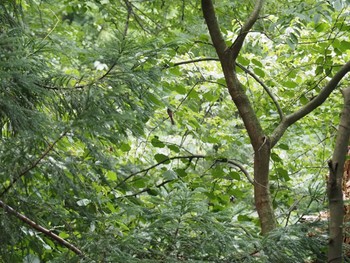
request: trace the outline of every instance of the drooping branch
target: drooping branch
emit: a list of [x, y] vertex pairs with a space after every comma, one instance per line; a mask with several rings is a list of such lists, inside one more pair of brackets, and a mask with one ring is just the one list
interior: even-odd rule
[[350, 70], [350, 60], [341, 68], [325, 86], [315, 98], [306, 104], [298, 110], [291, 114], [286, 116], [276, 128], [273, 133], [271, 137], [271, 148], [275, 145], [283, 135], [287, 128], [314, 110], [318, 107], [325, 102], [325, 101], [329, 96], [336, 88], [339, 83], [343, 78]]
[[58, 142], [66, 135], [68, 131], [65, 131], [52, 143], [48, 146], [45, 150], [33, 163], [23, 170], [16, 176], [14, 177], [9, 185], [3, 189], [4, 190], [0, 193], [0, 197], [1, 197], [9, 191], [20, 178], [24, 176], [30, 171], [36, 167], [40, 162], [42, 160], [47, 156]]
[[67, 248], [72, 251], [76, 254], [83, 258], [85, 257], [82, 251], [78, 248], [72, 244], [63, 239], [54, 233], [33, 221], [24, 215], [20, 213], [10, 206], [6, 204], [1, 200], [0, 201], [0, 207], [2, 207], [5, 211], [6, 212], [12, 215], [13, 215], [28, 225], [32, 228], [42, 233], [57, 242], [61, 245]]
[[[262, 80], [257, 77], [254, 73], [239, 63], [236, 62], [236, 65], [258, 82], [263, 88], [272, 100], [276, 108], [281, 120], [283, 119], [284, 115], [276, 97], [271, 91], [265, 84]], [[194, 63], [198, 62], [209, 61], [221, 61], [217, 58], [211, 57], [206, 57], [204, 58], [199, 58], [191, 60], [183, 61], [175, 63], [174, 62], [172, 66], [177, 66]]]
[[216, 17], [214, 8], [213, 4], [211, 0], [203, 0], [201, 1], [202, 5], [202, 9], [205, 20], [212, 40], [213, 44], [220, 59], [222, 58], [227, 47], [224, 39], [220, 30], [218, 22]]
[[217, 162], [221, 162], [228, 163], [239, 168], [243, 173], [246, 177], [250, 183], [254, 185], [254, 180], [250, 175], [248, 171], [239, 163], [233, 160], [229, 160], [225, 158], [223, 159], [218, 159]]
[[230, 48], [232, 51], [233, 61], [237, 58], [239, 53], [241, 49], [246, 36], [257, 20], [259, 16], [259, 14], [262, 8], [264, 0], [257, 0], [255, 4], [255, 5], [254, 9], [249, 17], [241, 29], [240, 34], [239, 34]]

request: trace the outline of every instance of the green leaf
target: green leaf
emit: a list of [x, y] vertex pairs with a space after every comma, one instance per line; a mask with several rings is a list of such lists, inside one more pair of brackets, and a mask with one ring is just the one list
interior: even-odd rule
[[129, 152], [131, 149], [130, 145], [127, 143], [122, 143], [120, 147], [120, 150], [124, 152]]
[[171, 170], [169, 170], [163, 173], [163, 175], [164, 179], [167, 180], [172, 180], [177, 179], [177, 176], [175, 172]]
[[211, 91], [210, 91], [208, 92], [207, 92], [203, 94], [203, 98], [209, 102], [213, 102], [217, 100], [218, 98], [218, 97], [213, 95]]
[[235, 171], [232, 171], [228, 173], [228, 177], [229, 177], [234, 180], [240, 180], [240, 174], [239, 173]]
[[307, 104], [309, 101], [306, 97], [305, 95], [302, 95], [299, 100], [303, 105]]
[[297, 87], [299, 85], [295, 82], [290, 80], [283, 82], [283, 85], [288, 88], [293, 89]]
[[138, 179], [133, 182], [133, 186], [139, 188], [144, 188], [146, 186], [146, 182], [145, 179], [141, 178], [136, 178]]
[[289, 181], [290, 179], [289, 174], [288, 176], [288, 171], [283, 168], [280, 167], [276, 169], [277, 174], [278, 172], [279, 177], [285, 181]]
[[178, 93], [183, 95], [187, 94], [187, 90], [185, 86], [179, 85], [177, 85], [174, 90]]
[[251, 61], [251, 62], [260, 68], [264, 67], [263, 66], [263, 64], [259, 61], [257, 59], [253, 58]]
[[254, 70], [253, 70], [255, 74], [261, 77], [265, 77], [265, 72], [260, 68], [254, 68]]
[[162, 106], [164, 105], [154, 94], [150, 93], [149, 93], [147, 97], [148, 100], [152, 102], [156, 105], [158, 106]]
[[237, 58], [237, 62], [243, 65], [244, 66], [249, 66], [250, 62], [250, 60], [242, 56], [240, 56]]
[[108, 171], [106, 174], [106, 176], [109, 180], [114, 181], [116, 181], [117, 180], [117, 176], [115, 172], [112, 171]]
[[177, 168], [179, 169], [175, 169], [175, 171], [179, 177], [183, 177], [187, 176], [187, 173], [185, 169]]
[[287, 38], [286, 41], [287, 45], [293, 50], [295, 49], [295, 44], [290, 40], [292, 39]]
[[282, 149], [285, 150], [289, 150], [289, 146], [286, 144], [281, 143], [281, 145], [280, 143], [277, 147]]
[[271, 158], [273, 161], [281, 163], [282, 161], [282, 160], [279, 156], [279, 155], [275, 153], [271, 153]]
[[180, 151], [179, 147], [175, 145], [171, 144], [172, 145], [167, 145], [167, 149], [168, 148], [172, 151], [176, 153], [179, 153]]
[[160, 139], [156, 136], [153, 136], [155, 137], [151, 139], [151, 144], [155, 147], [160, 148], [164, 148], [165, 146], [165, 144], [159, 140]]
[[[163, 154], [155, 154], [154, 156], [155, 160], [159, 163], [164, 161], [168, 159], [169, 159], [169, 157]], [[164, 162], [166, 163], [170, 163], [170, 161], [168, 162]]]
[[244, 222], [249, 221], [249, 222], [253, 220], [249, 217], [250, 216], [240, 214], [239, 216], [238, 214], [237, 220], [240, 222]]
[[317, 75], [322, 74], [324, 70], [323, 66], [317, 66], [315, 70], [315, 74]]
[[297, 44], [298, 42], [298, 38], [294, 33], [290, 33], [290, 38], [292, 42], [292, 43]]
[[70, 234], [69, 236], [69, 233], [63, 231], [59, 233], [59, 237], [61, 237], [63, 239], [69, 238]]
[[159, 191], [157, 189], [153, 188], [150, 189], [149, 190], [148, 188], [147, 193], [152, 196], [156, 196], [159, 195]]

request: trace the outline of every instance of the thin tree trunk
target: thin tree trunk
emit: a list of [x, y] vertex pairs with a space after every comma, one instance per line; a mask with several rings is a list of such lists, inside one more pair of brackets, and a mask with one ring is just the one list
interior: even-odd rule
[[276, 221], [273, 208], [270, 194], [269, 183], [269, 165], [271, 152], [269, 139], [265, 137], [261, 147], [255, 152], [254, 163], [254, 191], [255, 205], [259, 216], [261, 227], [262, 234], [264, 235], [276, 228]]
[[341, 117], [340, 123], [337, 135], [336, 144], [332, 158], [329, 162], [329, 169], [330, 171], [328, 183], [328, 192], [330, 216], [329, 229], [328, 262], [337, 263], [342, 263], [343, 229], [344, 205], [343, 199], [342, 186], [343, 171], [346, 155], [348, 150], [348, 146], [350, 135], [350, 88], [346, 88], [343, 92], [345, 102]]

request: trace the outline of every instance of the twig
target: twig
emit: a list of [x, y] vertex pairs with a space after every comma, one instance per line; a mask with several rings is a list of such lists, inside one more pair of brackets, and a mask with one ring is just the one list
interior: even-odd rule
[[245, 72], [255, 79], [263, 88], [270, 97], [275, 105], [275, 106], [277, 110], [281, 120], [283, 119], [284, 115], [282, 110], [278, 102], [276, 97], [275, 96], [270, 90], [264, 83], [264, 82], [259, 79], [255, 74], [248, 69], [242, 65], [238, 63], [235, 64]]
[[0, 199], [0, 207], [2, 207], [8, 213], [13, 215], [19, 219], [23, 222], [27, 224], [34, 229], [42, 233], [47, 236], [56, 241], [63, 246], [74, 252], [76, 254], [83, 258], [85, 257], [82, 251], [78, 248], [72, 244], [63, 239], [49, 230], [38, 224], [30, 219], [24, 215], [18, 212], [10, 206], [6, 204], [2, 201]]
[[[187, 64], [199, 62], [206, 61], [220, 61], [219, 58], [211, 57], [208, 57], [204, 58], [200, 58], [191, 60], [183, 61], [175, 63], [174, 63], [170, 66], [177, 66]], [[170, 67], [168, 64], [166, 67]]]
[[[264, 83], [264, 82], [257, 77], [254, 73], [239, 63], [237, 63], [235, 64], [245, 72], [255, 79], [263, 88], [270, 97], [275, 105], [281, 120], [283, 119], [284, 115], [282, 110], [278, 102], [276, 97]], [[212, 57], [209, 57], [205, 58], [201, 58], [173, 63], [172, 66], [178, 66], [182, 65], [205, 61], [220, 61], [219, 58]], [[166, 67], [170, 67], [168, 64]]]
[[[122, 180], [116, 187], [118, 187], [125, 183], [128, 180], [134, 176], [135, 176], [141, 173], [146, 173], [151, 170], [160, 165], [172, 160], [181, 159], [189, 159], [190, 161], [193, 159], [200, 159], [211, 158], [211, 156], [199, 155], [188, 155], [186, 156], [179, 156], [169, 157], [149, 167], [131, 174]], [[224, 158], [219, 158], [214, 161], [214, 165], [217, 162], [228, 163], [237, 167], [242, 171], [247, 178], [250, 183], [254, 184], [254, 181], [245, 168], [239, 163], [233, 160], [231, 160]]]
[[[138, 192], [131, 194], [118, 197], [118, 199], [123, 198], [134, 197], [140, 194], [148, 191], [152, 189], [148, 187], [147, 187], [143, 189]], [[174, 181], [176, 179], [170, 179], [165, 181], [164, 181], [154, 187], [159, 188], [170, 182]]]
[[226, 158], [224, 158], [216, 160], [217, 162], [228, 163], [239, 168], [243, 173], [246, 177], [250, 183], [254, 185], [254, 181], [247, 170], [239, 163], [237, 161], [225, 159]]
[[191, 155], [187, 156], [180, 156], [170, 157], [163, 160], [149, 167], [139, 171], [133, 173], [128, 176], [121, 182], [116, 186], [118, 187], [124, 183], [132, 177], [141, 173], [147, 172], [152, 169], [162, 164], [172, 160], [179, 159], [184, 159], [205, 158], [208, 156], [200, 155]]
[[51, 144], [47, 147], [45, 151], [28, 167], [26, 168], [17, 175], [8, 186], [4, 188], [0, 195], [0, 197], [1, 197], [8, 192], [21, 177], [25, 176], [28, 172], [36, 167], [39, 163], [39, 162], [45, 158], [57, 143], [59, 141], [66, 135], [68, 131], [65, 131]]

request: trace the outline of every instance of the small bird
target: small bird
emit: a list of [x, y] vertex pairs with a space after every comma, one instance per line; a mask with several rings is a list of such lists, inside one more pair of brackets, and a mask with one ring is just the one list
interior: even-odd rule
[[169, 117], [171, 121], [171, 124], [174, 125], [175, 125], [175, 122], [173, 116], [173, 111], [169, 108], [167, 108], [167, 112]]

